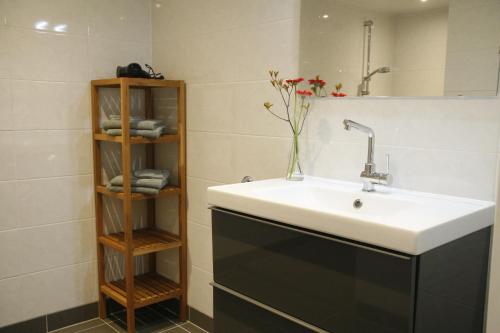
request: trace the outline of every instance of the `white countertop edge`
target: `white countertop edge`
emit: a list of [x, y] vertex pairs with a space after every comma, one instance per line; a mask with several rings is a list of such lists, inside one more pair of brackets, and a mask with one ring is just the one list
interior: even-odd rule
[[[451, 221], [419, 232], [389, 227], [391, 226], [360, 222], [344, 217], [338, 217], [340, 221], [332, 223], [332, 216], [321, 212], [316, 212], [313, 223], [306, 224], [302, 221], [308, 220], [307, 212], [302, 209], [297, 209], [291, 214], [293, 207], [285, 206], [275, 202], [268, 202], [254, 198], [241, 196], [224, 190], [225, 185], [207, 188], [207, 201], [210, 206], [218, 207], [311, 230], [349, 239], [395, 251], [411, 255], [418, 255], [484, 228], [494, 224], [494, 203], [466, 198], [458, 198], [444, 195], [428, 194], [440, 198], [451, 198], [480, 204], [481, 208], [473, 214], [462, 218], [461, 221]], [[252, 200], [252, 208], [243, 200]], [[390, 189], [396, 191], [403, 191], [411, 195], [412, 191]], [[349, 185], [349, 182], [337, 182]]]

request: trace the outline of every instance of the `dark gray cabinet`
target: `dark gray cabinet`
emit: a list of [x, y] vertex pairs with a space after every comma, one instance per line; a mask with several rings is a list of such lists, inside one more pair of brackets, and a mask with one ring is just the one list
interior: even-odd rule
[[483, 327], [484, 301], [489, 251], [490, 227], [419, 256], [413, 256], [302, 229], [222, 209], [213, 209], [212, 216], [214, 271], [214, 324], [216, 333], [334, 332], [339, 333], [482, 333]]

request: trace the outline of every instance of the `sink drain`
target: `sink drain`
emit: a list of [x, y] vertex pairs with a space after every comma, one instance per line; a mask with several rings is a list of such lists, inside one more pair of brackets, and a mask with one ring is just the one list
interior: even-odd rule
[[353, 203], [353, 207], [357, 209], [360, 209], [363, 205], [363, 201], [362, 203], [361, 199], [356, 199]]

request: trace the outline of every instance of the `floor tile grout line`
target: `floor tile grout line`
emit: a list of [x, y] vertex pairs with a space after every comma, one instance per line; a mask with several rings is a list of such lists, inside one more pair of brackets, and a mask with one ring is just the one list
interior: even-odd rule
[[[165, 317], [169, 322], [175, 325], [173, 328], [177, 327], [181, 326], [180, 325], [169, 318], [167, 317]], [[167, 311], [174, 315], [178, 316], [178, 315], [169, 309], [167, 308], [163, 308]], [[155, 312], [160, 315], [163, 316], [160, 312], [153, 308], [149, 308], [154, 312]]]
[[204, 332], [207, 332], [208, 333], [208, 331], [196, 324], [191, 321], [189, 321], [190, 324], [196, 327]]
[[[83, 321], [73, 324], [59, 328], [55, 330], [51, 331], [48, 330], [48, 315], [47, 317], [46, 325], [47, 327], [47, 332], [54, 333], [56, 333], [61, 330], [72, 327], [82, 324], [87, 323], [100, 318], [98, 317], [93, 318]], [[103, 320], [99, 320], [102, 322], [99, 324], [91, 327], [89, 328], [95, 327], [102, 326], [104, 322]], [[80, 330], [76, 332], [80, 332], [82, 330]]]
[[192, 333], [190, 331], [181, 326], [179, 326], [179, 328], [189, 333]]
[[175, 329], [179, 328], [183, 329], [180, 327], [182, 326], [176, 325], [173, 327], [168, 328], [165, 330], [157, 332], [159, 333], [163, 333], [168, 332]]
[[110, 325], [108, 322], [104, 321], [105, 325], [106, 325], [111, 328], [114, 332], [119, 333], [120, 333], [120, 332]]
[[[81, 330], [76, 331], [73, 333], [91, 332], [90, 330], [92, 330], [98, 327], [106, 326], [106, 325], [104, 322], [99, 325], [91, 327], [86, 328]], [[51, 331], [50, 333], [52, 333]]]

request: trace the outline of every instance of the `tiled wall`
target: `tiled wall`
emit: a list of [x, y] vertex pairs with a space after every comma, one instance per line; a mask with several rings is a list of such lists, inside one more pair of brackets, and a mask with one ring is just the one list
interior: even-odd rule
[[262, 103], [269, 98], [277, 105], [279, 101], [268, 86], [268, 68], [280, 68], [285, 76], [295, 76], [298, 66], [298, 15], [300, 0], [256, 0], [252, 1], [234, 0], [205, 1], [201, 0], [153, 0], [153, 64], [171, 78], [185, 79], [188, 83], [187, 98], [188, 197], [189, 277], [189, 305], [211, 316], [212, 312], [212, 291], [208, 284], [212, 280], [211, 229], [209, 214], [206, 208], [205, 191], [207, 186], [228, 182], [236, 182], [249, 173], [259, 178], [281, 176], [287, 157], [289, 143], [287, 126], [280, 126], [262, 110]]
[[144, 63], [151, 61], [150, 1], [122, 0], [15, 0], [0, 0], [0, 150], [2, 159], [0, 173], [0, 327], [16, 322], [95, 301], [97, 297], [95, 251], [93, 198], [92, 189], [89, 80], [113, 76], [117, 64], [126, 64], [133, 61]]
[[395, 19], [396, 23], [395, 28], [396, 39], [394, 53], [395, 57], [392, 87], [392, 96], [443, 96], [444, 90], [444, 78], [446, 63], [448, 27], [448, 7], [414, 13], [397, 15]]
[[500, 0], [450, 0], [449, 26], [447, 63], [445, 85], [445, 95], [475, 95], [480, 96], [489, 95], [494, 96], [497, 90], [498, 80], [497, 74], [498, 64], [498, 54], [500, 35], [500, 21], [498, 17], [500, 10]]
[[[357, 96], [362, 77], [366, 74], [366, 66], [360, 66], [366, 61], [363, 56], [367, 51], [364, 44], [368, 42], [368, 28], [364, 28], [364, 22], [369, 19], [373, 21], [371, 41], [371, 57], [370, 72], [380, 67], [388, 66], [394, 69], [396, 40], [396, 15], [375, 10], [364, 8], [350, 2], [314, 0], [301, 0], [300, 39], [300, 74], [309, 78], [313, 77], [318, 74], [327, 81], [336, 81], [330, 83], [342, 83], [344, 92], [351, 96]], [[392, 84], [394, 73], [391, 74], [377, 75], [370, 83], [370, 95], [392, 96]], [[333, 85], [330, 85], [328, 92], [333, 91]], [[326, 12], [329, 17], [322, 17]]]
[[[296, 75], [298, 66], [298, 25], [300, 0], [152, 0], [153, 40], [151, 34], [149, 2], [136, 0], [16, 0], [0, 0], [0, 150], [2, 154], [0, 169], [0, 321], [1, 326], [94, 301], [96, 297], [95, 260], [90, 144], [88, 83], [90, 79], [113, 76], [116, 64], [151, 61], [171, 78], [185, 79], [188, 83], [188, 166], [190, 266], [190, 306], [212, 316], [211, 288], [212, 270], [210, 219], [205, 196], [206, 186], [239, 181], [246, 174], [258, 179], [283, 176], [290, 144], [288, 128], [263, 110], [262, 103], [267, 100], [280, 105], [267, 80], [267, 69], [280, 69], [285, 77]], [[325, 100], [315, 102], [303, 140], [305, 169], [308, 174], [356, 181], [365, 156], [365, 138], [355, 133], [344, 132], [339, 124], [344, 117], [372, 125], [377, 133], [377, 158], [381, 168], [385, 152], [392, 155], [392, 172], [399, 187], [493, 200], [495, 194], [500, 100], [494, 99], [411, 99]], [[490, 314], [498, 312], [498, 291], [492, 287]], [[499, 327], [494, 316], [490, 316], [490, 333]], [[492, 281], [500, 274], [494, 264]], [[495, 246], [496, 262], [500, 254]]]
[[[205, 193], [208, 186], [239, 181], [244, 175], [251, 175], [258, 179], [284, 176], [290, 142], [288, 127], [264, 111], [262, 103], [268, 99], [277, 106], [281, 105], [267, 79], [266, 69], [280, 69], [284, 77], [295, 75], [298, 61], [296, 34], [300, 1], [266, 0], [255, 1], [225, 0], [204, 1], [200, 0], [154, 0], [153, 5], [153, 63], [174, 78], [182, 78], [188, 81], [188, 165], [190, 290], [189, 301], [191, 306], [212, 316], [212, 291], [209, 283], [212, 279], [211, 224]], [[366, 155], [366, 137], [358, 133], [344, 131], [341, 125], [343, 119], [348, 118], [373, 126], [377, 134], [376, 158], [380, 169], [384, 169], [385, 153], [391, 154], [391, 170], [397, 187], [491, 200], [495, 199], [500, 117], [500, 98], [468, 98], [460, 99], [424, 98], [370, 99], [362, 100], [352, 99], [315, 101], [303, 139], [303, 160], [306, 174], [357, 181]], [[490, 313], [498, 313], [497, 290], [492, 289]], [[496, 246], [492, 282], [498, 275], [499, 251]], [[493, 314], [489, 332], [495, 332], [496, 323]], [[496, 243], [500, 244], [500, 236], [497, 232]]]

